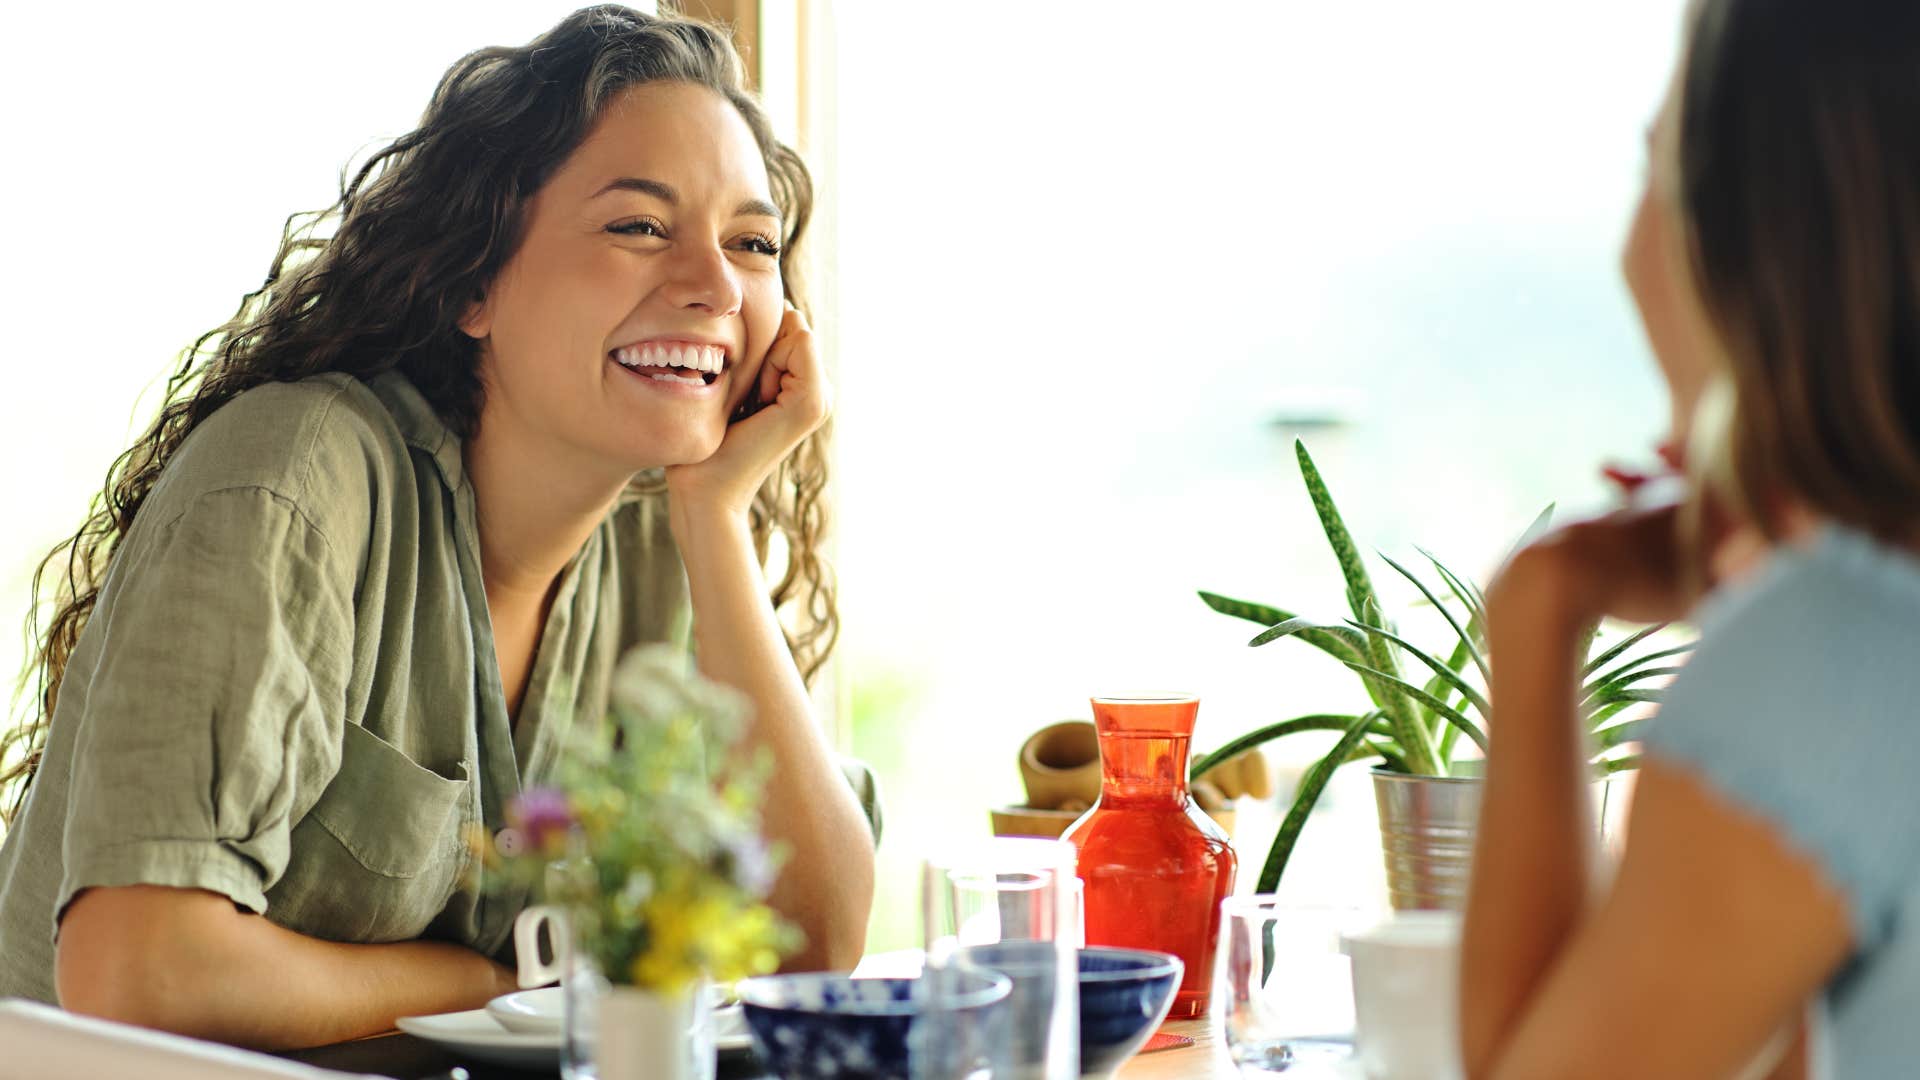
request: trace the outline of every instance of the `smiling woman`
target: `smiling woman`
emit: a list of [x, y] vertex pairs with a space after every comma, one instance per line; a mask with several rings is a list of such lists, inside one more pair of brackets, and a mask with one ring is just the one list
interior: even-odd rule
[[[837, 620], [818, 542], [829, 388], [790, 270], [812, 199], [801, 160], [775, 139], [724, 36], [702, 24], [604, 6], [579, 11], [527, 46], [474, 51], [445, 74], [420, 124], [352, 175], [335, 207], [290, 228], [264, 285], [182, 359], [158, 421], [110, 470], [105, 504], [42, 567], [58, 588], [36, 660], [40, 710], [4, 742], [24, 750], [24, 786], [0, 855], [0, 997], [21, 996], [200, 1036], [271, 1048], [326, 1043], [388, 1028], [396, 1016], [472, 1007], [504, 989], [516, 898], [493, 895], [463, 877], [467, 827], [500, 828], [508, 798], [552, 774], [572, 718], [604, 716], [613, 659], [636, 642], [691, 639], [705, 674], [744, 691], [755, 707], [748, 742], [776, 762], [765, 792], [770, 837], [794, 853], [770, 900], [809, 937], [795, 965], [849, 966], [863, 935], [873, 876], [869, 829], [809, 715], [804, 681], [831, 647]], [[788, 573], [769, 591], [761, 568], [773, 533], [789, 548]], [[788, 641], [776, 608], [800, 599], [804, 629]]]

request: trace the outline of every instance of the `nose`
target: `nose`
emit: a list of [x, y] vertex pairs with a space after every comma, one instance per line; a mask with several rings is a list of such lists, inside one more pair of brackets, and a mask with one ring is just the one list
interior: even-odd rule
[[739, 312], [742, 303], [743, 292], [734, 267], [717, 243], [698, 242], [676, 244], [671, 255], [670, 273], [666, 286], [667, 297], [675, 307], [696, 309], [717, 316], [730, 316]]

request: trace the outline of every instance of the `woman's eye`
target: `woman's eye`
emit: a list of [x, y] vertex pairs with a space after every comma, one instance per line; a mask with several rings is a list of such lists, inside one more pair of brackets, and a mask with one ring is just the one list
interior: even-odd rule
[[609, 226], [606, 231], [620, 235], [660, 237], [665, 235], [664, 225], [654, 219], [639, 219]]
[[781, 250], [779, 244], [772, 238], [756, 234], [745, 237], [740, 241], [739, 246], [744, 250], [757, 254], [770, 257], [777, 257]]

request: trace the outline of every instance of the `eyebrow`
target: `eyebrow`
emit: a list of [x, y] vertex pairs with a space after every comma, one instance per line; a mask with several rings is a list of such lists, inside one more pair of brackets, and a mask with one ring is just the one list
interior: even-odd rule
[[[591, 198], [596, 198], [614, 191], [634, 191], [654, 197], [671, 205], [678, 205], [678, 192], [672, 186], [657, 180], [640, 177], [618, 177], [596, 192]], [[777, 207], [762, 199], [750, 197], [741, 202], [735, 209], [735, 216], [764, 216], [778, 219], [781, 215]]]

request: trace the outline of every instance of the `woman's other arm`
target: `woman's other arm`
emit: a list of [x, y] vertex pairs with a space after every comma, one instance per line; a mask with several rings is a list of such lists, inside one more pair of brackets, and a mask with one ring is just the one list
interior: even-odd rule
[[1488, 625], [1491, 672], [1492, 733], [1462, 946], [1461, 1032], [1469, 1075], [1484, 1075], [1516, 1017], [1523, 1012], [1582, 915], [1590, 893], [1589, 869], [1593, 845], [1583, 738], [1575, 723], [1580, 643], [1585, 637], [1584, 623], [1547, 579], [1557, 570], [1544, 565], [1547, 548], [1521, 552], [1490, 589]]
[[1560, 530], [1517, 555], [1489, 592], [1493, 729], [1477, 848], [1498, 858], [1476, 858], [1463, 944], [1461, 1018], [1464, 1057], [1469, 1076], [1714, 1075], [1750, 1060], [1815, 991], [1848, 949], [1849, 931], [1842, 902], [1809, 862], [1787, 850], [1768, 826], [1711, 796], [1692, 775], [1651, 757], [1637, 785], [1631, 837], [1618, 879], [1603, 899], [1589, 877], [1591, 844], [1585, 738], [1576, 721], [1580, 641], [1601, 616], [1651, 623], [1680, 617], [1693, 605], [1679, 561], [1673, 507], [1629, 510]]
[[[1637, 785], [1630, 843], [1612, 892], [1586, 916], [1578, 917], [1533, 980], [1534, 988], [1493, 1025], [1481, 1020], [1481, 1044], [1469, 1047], [1468, 1077], [1523, 1078], [1639, 1077], [1651, 1080], [1734, 1076], [1751, 1064], [1802, 1017], [1805, 1005], [1847, 957], [1851, 939], [1844, 902], [1817, 870], [1758, 819], [1734, 809], [1683, 769], [1651, 757]], [[1791, 1077], [1804, 1062], [1803, 1048], [1774, 1074]], [[1489, 970], [1484, 964], [1466, 971], [1467, 997], [1474, 997], [1476, 972]]]
[[61, 1005], [71, 1011], [194, 1037], [265, 1050], [284, 1050], [339, 1042], [390, 1030], [396, 1017], [473, 1009], [516, 987], [512, 973], [472, 950], [452, 943], [418, 941], [375, 945], [337, 943], [311, 938], [239, 909], [225, 896], [205, 890], [138, 885], [86, 889], [64, 911], [57, 951], [56, 978]]
[[705, 462], [668, 468], [671, 527], [688, 574], [697, 658], [703, 675], [744, 692], [753, 706], [748, 747], [768, 749], [775, 765], [765, 783], [765, 833], [789, 853], [769, 902], [805, 932], [808, 944], [786, 964], [790, 970], [850, 969], [862, 954], [874, 883], [874, 855], [869, 824], [814, 721], [808, 695], [771, 604], [749, 526], [750, 507], [762, 481], [831, 413], [832, 390], [805, 319], [791, 306], [759, 372], [758, 400], [766, 404], [757, 413], [731, 426], [720, 449]]
[[763, 809], [766, 835], [789, 852], [769, 902], [805, 932], [808, 944], [786, 965], [793, 970], [846, 970], [855, 964], [863, 951], [874, 878], [872, 836], [867, 820], [814, 721], [808, 696], [769, 601], [745, 518], [708, 518], [688, 513], [679, 528], [695, 615], [695, 638], [699, 665], [706, 676], [744, 692], [754, 705], [748, 747], [766, 747], [775, 763], [766, 781]]

